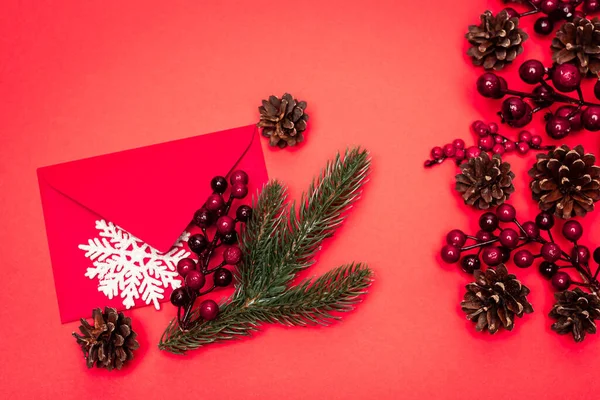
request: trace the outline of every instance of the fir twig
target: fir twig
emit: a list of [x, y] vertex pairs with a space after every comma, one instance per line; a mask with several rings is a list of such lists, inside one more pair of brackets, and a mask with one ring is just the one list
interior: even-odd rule
[[342, 222], [346, 212], [359, 197], [369, 171], [370, 163], [367, 152], [357, 148], [346, 152], [343, 157], [338, 154], [314, 181], [298, 203], [294, 202], [290, 208], [286, 207], [286, 191], [277, 180], [266, 185], [255, 202], [253, 216], [239, 240], [244, 256], [244, 262], [238, 266], [236, 290], [230, 299], [220, 305], [219, 317], [212, 321], [199, 321], [187, 330], [181, 330], [175, 318], [167, 327], [159, 344], [160, 349], [179, 354], [213, 343], [249, 335], [265, 323], [279, 323], [290, 326], [302, 326], [310, 324], [328, 325], [339, 318], [338, 312], [347, 312], [360, 300], [359, 296], [366, 293], [372, 278], [372, 270], [361, 264], [352, 264], [334, 269], [318, 278], [306, 280], [290, 288], [289, 283], [297, 273], [313, 264], [313, 257], [325, 239], [332, 236], [335, 230]]

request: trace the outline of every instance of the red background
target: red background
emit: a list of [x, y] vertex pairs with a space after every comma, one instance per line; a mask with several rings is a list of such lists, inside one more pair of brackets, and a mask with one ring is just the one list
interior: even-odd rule
[[[591, 336], [579, 345], [550, 331], [551, 289], [534, 268], [516, 273], [533, 290], [530, 298], [537, 312], [517, 321], [515, 331], [494, 336], [476, 334], [457, 306], [469, 277], [453, 266], [441, 266], [436, 257], [446, 231], [456, 226], [474, 233], [478, 214], [463, 206], [451, 189], [456, 168], [449, 163], [428, 171], [421, 167], [431, 147], [462, 137], [471, 143], [468, 125], [475, 119], [496, 120], [497, 102], [481, 99], [474, 91], [474, 81], [481, 72], [468, 64], [464, 32], [487, 7], [500, 11], [501, 0], [334, 2], [315, 1], [91, 2], [37, 2], [31, 1], [3, 2], [0, 17], [0, 243], [1, 293], [0, 322], [0, 395], [9, 398], [176, 398], [181, 397], [270, 399], [461, 398], [591, 398], [598, 388], [595, 360], [600, 356], [599, 336]], [[86, 371], [79, 349], [70, 335], [77, 323], [60, 325], [35, 171], [37, 167], [248, 124], [257, 121], [260, 99], [287, 91], [308, 102], [311, 119], [306, 145], [291, 151], [264, 150], [270, 176], [284, 180], [297, 197], [326, 160], [349, 145], [363, 145], [373, 153], [373, 174], [364, 196], [334, 240], [328, 243], [310, 274], [318, 274], [350, 260], [367, 261], [377, 274], [370, 296], [340, 324], [330, 328], [286, 328], [270, 325], [250, 340], [213, 346], [181, 358], [157, 351], [156, 342], [174, 311], [166, 305], [159, 313], [150, 306], [130, 312], [143, 345], [131, 367], [122, 372]], [[517, 173], [515, 201], [521, 217], [534, 216], [536, 208], [527, 189], [526, 169], [535, 157], [507, 156]], [[549, 61], [548, 41], [532, 36], [520, 61], [534, 56]], [[591, 228], [600, 218], [598, 211], [585, 218], [585, 244], [600, 243], [600, 232]], [[598, 151], [597, 134], [583, 133], [567, 138], [568, 145], [583, 143], [588, 151]], [[515, 65], [503, 73], [515, 83]], [[189, 163], [204, 169], [200, 155]], [[532, 33], [533, 17], [522, 23]], [[529, 128], [541, 133], [539, 122]], [[505, 135], [517, 134], [502, 126]]]

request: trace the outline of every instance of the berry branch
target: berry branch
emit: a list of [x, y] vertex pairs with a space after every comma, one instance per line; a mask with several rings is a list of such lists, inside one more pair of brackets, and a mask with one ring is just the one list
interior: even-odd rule
[[264, 187], [254, 203], [253, 212], [240, 236], [241, 260], [238, 264], [234, 294], [217, 308], [221, 310], [217, 318], [206, 318], [202, 313], [202, 308], [191, 310], [189, 320], [183, 330], [179, 319], [173, 319], [164, 332], [159, 344], [159, 349], [179, 354], [216, 342], [238, 338], [252, 334], [264, 323], [278, 323], [297, 326], [312, 324], [326, 325], [338, 319], [338, 313], [351, 310], [371, 284], [372, 270], [361, 264], [351, 264], [337, 268], [316, 279], [309, 279], [293, 286], [289, 285], [298, 273], [314, 263], [314, 256], [325, 239], [332, 236], [345, 217], [345, 213], [360, 196], [362, 186], [366, 182], [370, 167], [367, 151], [354, 149], [330, 162], [320, 176], [315, 180], [300, 200], [287, 207], [285, 189], [275, 180]]

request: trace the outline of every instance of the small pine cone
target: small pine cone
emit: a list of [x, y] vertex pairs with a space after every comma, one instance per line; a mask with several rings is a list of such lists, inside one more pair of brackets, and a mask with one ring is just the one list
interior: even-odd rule
[[305, 112], [307, 105], [306, 101], [299, 101], [295, 99], [289, 94], [285, 93], [280, 100], [275, 96], [270, 96], [268, 100], [263, 100], [262, 104], [259, 108], [260, 116], [260, 120], [257, 126], [263, 128], [262, 135], [270, 139], [270, 145], [284, 148], [287, 146], [294, 146], [304, 140], [303, 132], [306, 130], [309, 117]]
[[486, 329], [492, 334], [496, 333], [501, 326], [510, 331], [514, 326], [515, 316], [522, 317], [524, 313], [532, 313], [533, 309], [526, 297], [530, 292], [513, 274], [509, 274], [505, 266], [501, 264], [496, 267], [490, 267], [484, 272], [475, 269], [474, 275], [476, 280], [466, 286], [467, 291], [461, 304], [461, 308], [467, 315], [467, 319], [476, 322], [476, 331], [482, 331]]
[[576, 17], [571, 21], [565, 22], [556, 33], [556, 37], [552, 41], [551, 46], [553, 53], [553, 61], [558, 64], [569, 63], [575, 64], [583, 75], [590, 73], [596, 75], [600, 74], [600, 20], [596, 17], [590, 20], [586, 18]]
[[519, 28], [519, 17], [510, 18], [508, 12], [504, 10], [499, 13], [495, 16], [488, 10], [480, 16], [481, 21], [480, 25], [470, 25], [468, 33], [465, 36], [472, 46], [468, 49], [467, 53], [472, 59], [473, 64], [477, 66], [482, 66], [486, 69], [500, 70], [506, 65], [510, 63], [519, 55], [523, 52], [523, 48], [522, 43], [528, 39], [528, 34]]
[[81, 347], [89, 369], [95, 364], [100, 368], [105, 368], [110, 371], [114, 368], [120, 370], [127, 361], [133, 359], [133, 351], [139, 348], [139, 344], [136, 339], [137, 334], [131, 329], [131, 319], [115, 309], [114, 308], [106, 307], [103, 314], [100, 308], [94, 309], [92, 315], [94, 322], [93, 326], [88, 323], [86, 319], [81, 319], [81, 325], [79, 328], [82, 334], [72, 333]]
[[586, 333], [595, 334], [597, 329], [596, 325], [594, 321], [600, 318], [600, 300], [596, 293], [587, 293], [577, 287], [572, 291], [568, 290], [555, 293], [556, 302], [549, 314], [550, 317], [557, 320], [551, 327], [554, 331], [560, 334], [565, 334], [572, 333], [573, 337], [576, 342], [584, 341]]
[[529, 171], [529, 176], [533, 179], [530, 185], [533, 199], [538, 202], [539, 209], [552, 212], [558, 217], [566, 219], [576, 216], [584, 216], [587, 212], [594, 211], [594, 203], [600, 199], [600, 167], [595, 165], [595, 156], [589, 153], [585, 154], [582, 146], [580, 145], [571, 150], [568, 146], [564, 145], [546, 153], [538, 154], [536, 163]]
[[465, 203], [478, 209], [483, 210], [499, 205], [505, 202], [515, 190], [512, 181], [516, 175], [510, 170], [510, 164], [506, 162], [502, 162], [501, 158], [497, 154], [490, 158], [486, 152], [482, 152], [480, 156], [472, 158], [464, 162], [460, 165], [461, 173], [456, 176], [456, 184], [455, 189], [462, 194], [463, 199]]

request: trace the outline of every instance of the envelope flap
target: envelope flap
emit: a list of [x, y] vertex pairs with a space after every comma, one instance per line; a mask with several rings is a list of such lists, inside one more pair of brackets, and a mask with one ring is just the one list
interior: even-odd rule
[[[55, 189], [78, 203], [119, 226], [161, 251], [167, 251], [190, 222], [194, 212], [200, 207], [211, 192], [210, 181], [215, 175], [225, 175], [244, 152], [256, 130], [252, 125], [213, 133], [60, 164], [38, 169], [38, 176]], [[259, 141], [254, 139], [253, 148], [257, 145], [260, 152], [260, 167], [265, 170]]]

